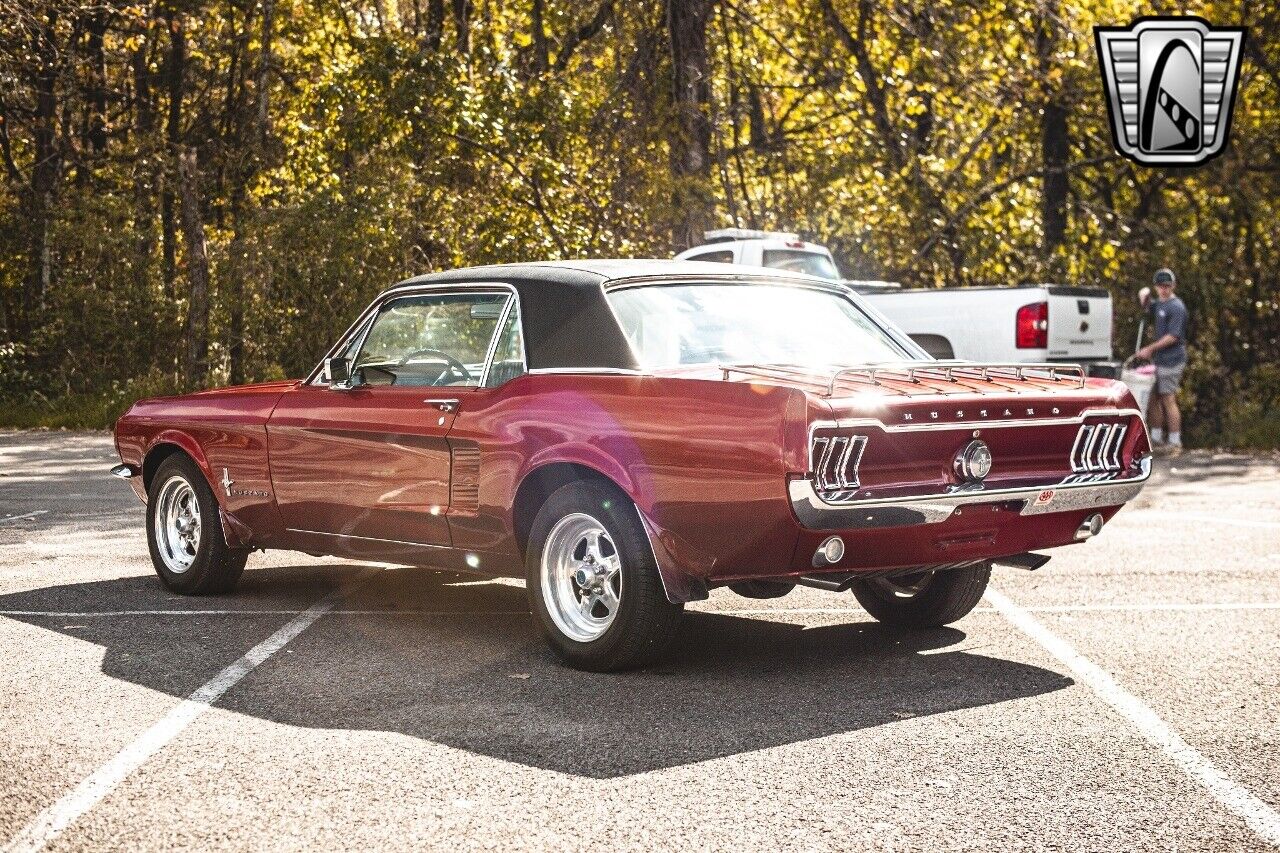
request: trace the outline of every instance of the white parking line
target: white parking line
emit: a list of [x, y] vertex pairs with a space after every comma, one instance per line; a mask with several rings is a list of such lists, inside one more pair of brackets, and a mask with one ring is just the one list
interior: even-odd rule
[[5, 845], [6, 853], [41, 850], [105, 797], [134, 771], [202, 714], [240, 680], [311, 626], [319, 617], [332, 610], [339, 599], [373, 577], [368, 574], [346, 589], [336, 590], [289, 622], [199, 688], [73, 789], [43, 811]]
[[1061, 612], [1149, 611], [1200, 611], [1261, 610], [1280, 609], [1280, 602], [1231, 602], [1217, 603], [1156, 603], [1073, 605], [1055, 605], [1023, 607], [1028, 612], [1056, 613]]
[[24, 514], [0, 518], [0, 523], [32, 518], [43, 514], [47, 514], [48, 510], [39, 510], [37, 511], [29, 512]]
[[1191, 778], [1201, 783], [1216, 800], [1241, 819], [1259, 836], [1272, 845], [1280, 845], [1280, 814], [1246, 789], [1232, 780], [1177, 734], [1148, 706], [1137, 697], [1120, 686], [1110, 674], [1079, 653], [1068, 643], [1050, 632], [1026, 610], [995, 590], [988, 588], [985, 596], [995, 609], [1067, 667], [1100, 698], [1129, 720], [1143, 737], [1157, 747]]

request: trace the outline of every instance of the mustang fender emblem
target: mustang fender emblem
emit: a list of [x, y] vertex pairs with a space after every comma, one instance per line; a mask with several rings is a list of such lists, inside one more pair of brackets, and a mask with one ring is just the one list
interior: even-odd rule
[[227, 497], [269, 497], [269, 492], [265, 490], [239, 489], [231, 489], [235, 482], [231, 479], [227, 468], [224, 468], [223, 477], [219, 482], [223, 487]]

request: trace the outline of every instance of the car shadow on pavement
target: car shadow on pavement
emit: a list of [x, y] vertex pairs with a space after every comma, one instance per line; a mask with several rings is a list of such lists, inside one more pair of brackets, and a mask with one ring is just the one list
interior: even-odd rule
[[[667, 661], [648, 670], [610, 675], [579, 673], [557, 663], [534, 632], [521, 587], [496, 583], [477, 583], [418, 569], [387, 570], [354, 593], [222, 698], [218, 707], [283, 724], [315, 728], [394, 732], [523, 765], [591, 778], [621, 777], [1056, 691], [1073, 683], [1060, 673], [963, 649], [966, 633], [954, 628], [908, 633], [885, 629], [855, 609], [847, 622], [830, 624], [842, 616], [822, 614], [819, 625], [802, 625], [777, 601], [777, 615], [689, 612]], [[287, 613], [255, 613], [305, 608], [327, 590], [344, 586], [365, 569], [331, 564], [250, 571], [233, 596], [191, 599], [173, 597], [148, 576], [61, 586], [0, 596], [1, 618], [16, 619], [104, 647], [102, 673], [182, 698], [289, 619]], [[50, 613], [162, 610], [236, 610], [236, 614], [116, 616], [17, 615], [17, 611]]]

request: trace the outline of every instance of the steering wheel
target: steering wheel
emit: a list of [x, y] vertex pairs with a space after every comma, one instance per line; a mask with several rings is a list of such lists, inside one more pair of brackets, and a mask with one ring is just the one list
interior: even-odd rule
[[422, 355], [428, 355], [433, 356], [445, 362], [446, 370], [437, 380], [435, 384], [440, 385], [439, 379], [443, 378], [445, 374], [452, 374], [458, 379], [469, 381], [473, 379], [465, 365], [452, 356], [439, 350], [430, 348], [425, 348], [412, 351], [407, 354], [396, 363], [397, 368], [403, 366], [416, 357]]

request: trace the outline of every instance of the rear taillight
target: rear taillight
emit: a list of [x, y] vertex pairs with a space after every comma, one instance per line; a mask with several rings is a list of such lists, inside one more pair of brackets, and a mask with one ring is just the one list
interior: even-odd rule
[[859, 467], [868, 438], [862, 435], [833, 434], [816, 436], [812, 440], [810, 451], [810, 465], [819, 489], [825, 492], [858, 490], [859, 486]]
[[1040, 302], [1023, 306], [1016, 311], [1016, 347], [1021, 349], [1034, 348], [1043, 349], [1048, 347], [1048, 302]]
[[1113, 472], [1121, 470], [1124, 466], [1124, 445], [1129, 425], [1122, 423], [1105, 423], [1103, 424], [1087, 424], [1080, 427], [1070, 453], [1070, 463], [1073, 473], [1092, 472]]

